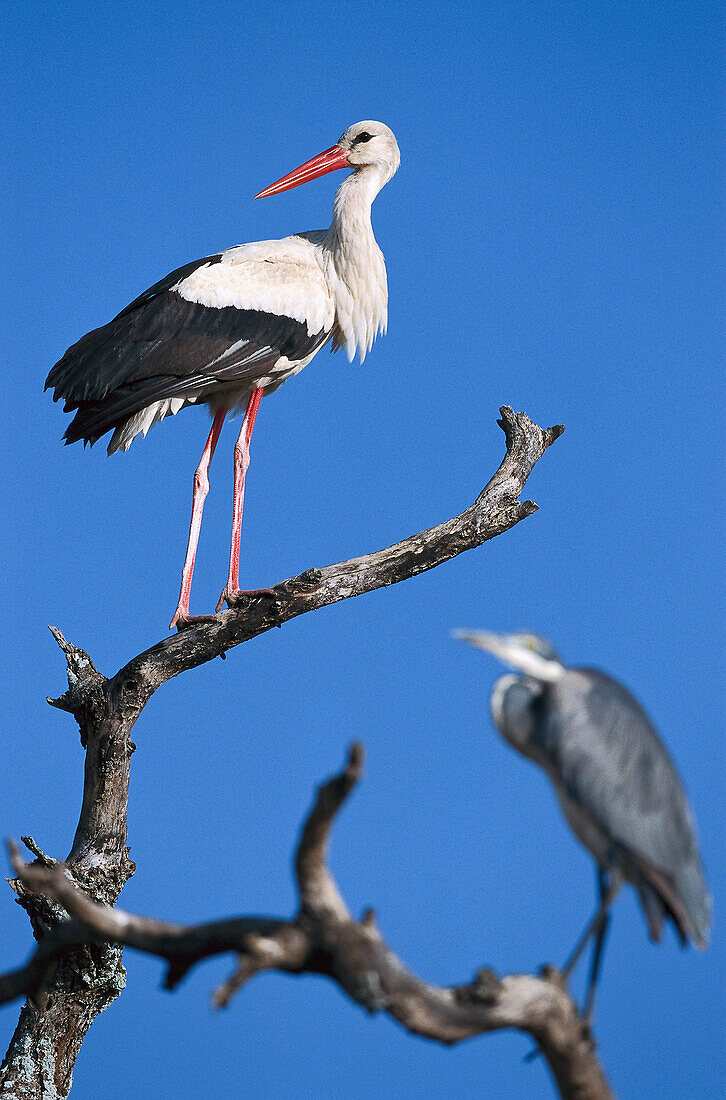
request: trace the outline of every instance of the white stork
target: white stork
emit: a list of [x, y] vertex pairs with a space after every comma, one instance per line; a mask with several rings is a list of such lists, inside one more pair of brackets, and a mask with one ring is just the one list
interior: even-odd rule
[[214, 421], [195, 475], [190, 530], [178, 604], [170, 626], [180, 628], [190, 621], [189, 598], [204, 501], [209, 488], [208, 471], [226, 414], [246, 409], [234, 456], [233, 518], [229, 575], [216, 610], [239, 592], [239, 552], [245, 478], [251, 435], [261, 399], [304, 368], [325, 344], [332, 340], [332, 351], [344, 347], [351, 362], [357, 350], [361, 361], [387, 325], [387, 283], [384, 259], [371, 230], [371, 208], [374, 198], [400, 167], [400, 153], [392, 130], [378, 121], [362, 121], [348, 128], [335, 145], [308, 161], [254, 197], [274, 195], [340, 168], [353, 168], [335, 195], [333, 218], [330, 229], [237, 246], [182, 266], [144, 292], [109, 323], [83, 336], [52, 369], [45, 383], [75, 416], [65, 433], [65, 441], [91, 443], [113, 429], [107, 453], [128, 449], [133, 440], [166, 417], [191, 404], [207, 403]]

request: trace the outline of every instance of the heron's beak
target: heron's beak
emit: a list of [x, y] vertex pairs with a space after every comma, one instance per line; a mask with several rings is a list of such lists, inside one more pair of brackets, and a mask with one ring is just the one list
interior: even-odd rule
[[349, 166], [348, 151], [336, 144], [306, 162], [257, 194], [255, 198], [267, 197], [288, 190], [333, 171], [344, 168]]
[[538, 680], [546, 682], [554, 682], [560, 679], [564, 672], [564, 667], [557, 661], [548, 660], [527, 647], [510, 635], [502, 635], [481, 631], [453, 630], [451, 636], [473, 646], [491, 653], [504, 663]]

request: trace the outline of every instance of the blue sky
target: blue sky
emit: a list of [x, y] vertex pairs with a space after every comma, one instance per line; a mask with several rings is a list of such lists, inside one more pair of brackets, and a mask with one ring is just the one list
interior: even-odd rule
[[[569, 835], [544, 776], [505, 747], [491, 728], [486, 702], [498, 665], [448, 638], [453, 626], [534, 630], [547, 634], [569, 662], [598, 666], [623, 679], [645, 704], [675, 758], [694, 806], [717, 910], [713, 946], [705, 953], [651, 944], [630, 890], [616, 903], [596, 1021], [602, 1059], [621, 1098], [723, 1095], [723, 716], [719, 508], [722, 242], [719, 109], [721, 20], [716, 3], [395, 3], [132, 3], [6, 6], [3, 39], [10, 103], [2, 200], [6, 215], [3, 421], [5, 726], [0, 834], [30, 833], [53, 856], [68, 852], [80, 804], [82, 753], [72, 722], [43, 701], [63, 688], [63, 662], [45, 627], [55, 623], [108, 674], [164, 634], [177, 597], [193, 473], [209, 425], [203, 410], [187, 410], [120, 455], [60, 446], [65, 417], [41, 389], [48, 370], [69, 345], [175, 266], [227, 246], [327, 225], [337, 176], [256, 204], [251, 196], [365, 117], [385, 120], [399, 137], [403, 167], [374, 204], [374, 229], [389, 264], [390, 328], [362, 366], [325, 352], [260, 408], [246, 499], [242, 579], [249, 588], [386, 545], [468, 507], [502, 457], [496, 409], [505, 402], [568, 431], [537, 467], [527, 489], [541, 511], [496, 541], [414, 581], [297, 620], [160, 689], [135, 728], [128, 840], [139, 869], [121, 898], [126, 908], [184, 922], [243, 912], [292, 913], [291, 852], [315, 784], [341, 764], [347, 743], [360, 737], [368, 748], [365, 782], [339, 817], [331, 863], [354, 911], [373, 904], [389, 942], [420, 975], [443, 984], [467, 980], [481, 965], [524, 971], [564, 958], [594, 903], [592, 862]], [[77, 1062], [74, 1097], [410, 1097], [551, 1097], [544, 1065], [522, 1063], [530, 1044], [518, 1034], [489, 1036], [447, 1051], [409, 1037], [385, 1017], [369, 1018], [324, 980], [262, 976], [221, 1015], [209, 1010], [209, 992], [231, 966], [227, 959], [200, 967], [173, 997], [160, 991], [160, 963], [127, 953], [128, 991], [94, 1024]], [[234, 429], [227, 426], [214, 459], [191, 610], [211, 609], [226, 577]], [[14, 966], [30, 948], [28, 921], [7, 893], [1, 913], [0, 967]], [[9, 1038], [18, 1013], [0, 1009], [3, 1036]]]

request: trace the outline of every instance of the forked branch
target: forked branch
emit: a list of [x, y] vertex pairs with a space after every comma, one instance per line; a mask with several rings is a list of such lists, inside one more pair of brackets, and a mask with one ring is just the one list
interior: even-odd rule
[[264, 970], [324, 974], [338, 983], [351, 998], [371, 1013], [383, 1010], [414, 1034], [449, 1045], [491, 1031], [512, 1028], [531, 1034], [544, 1054], [563, 1097], [581, 1100], [603, 1100], [613, 1097], [594, 1052], [594, 1046], [560, 975], [551, 968], [538, 977], [517, 974], [499, 978], [490, 970], [481, 970], [469, 984], [443, 988], [426, 983], [410, 973], [384, 941], [370, 910], [357, 922], [342, 899], [326, 861], [327, 840], [335, 816], [361, 776], [362, 748], [353, 744], [343, 771], [321, 786], [301, 832], [295, 860], [300, 906], [295, 919], [245, 917], [187, 927], [136, 916], [90, 900], [68, 877], [62, 864], [21, 863], [17, 849], [11, 850], [15, 871], [27, 888], [62, 906], [72, 917], [43, 939], [27, 966], [0, 979], [0, 1002], [21, 995], [36, 995], [50, 960], [69, 945], [117, 943], [160, 957], [168, 962], [166, 988], [173, 988], [191, 967], [213, 955], [235, 951], [238, 962], [233, 976], [215, 993], [215, 1004], [226, 1005], [237, 990], [254, 975]]

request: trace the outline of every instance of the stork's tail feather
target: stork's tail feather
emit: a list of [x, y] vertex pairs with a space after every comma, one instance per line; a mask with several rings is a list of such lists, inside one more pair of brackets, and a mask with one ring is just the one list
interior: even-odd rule
[[110, 419], [107, 408], [100, 402], [81, 403], [78, 407], [74, 418], [65, 433], [64, 440], [66, 445], [81, 441], [92, 446], [98, 439], [109, 431], [114, 431], [107, 448], [109, 455], [119, 450], [126, 451], [138, 434], [144, 436], [154, 424], [179, 411], [183, 406], [194, 402], [194, 398], [169, 398], [148, 404], [130, 415]]
[[82, 440], [85, 447], [88, 443], [92, 446], [104, 432], [98, 429], [94, 430], [94, 422], [100, 417], [97, 403], [85, 403], [78, 406], [74, 418], [70, 423], [63, 437], [65, 445], [69, 445]]

